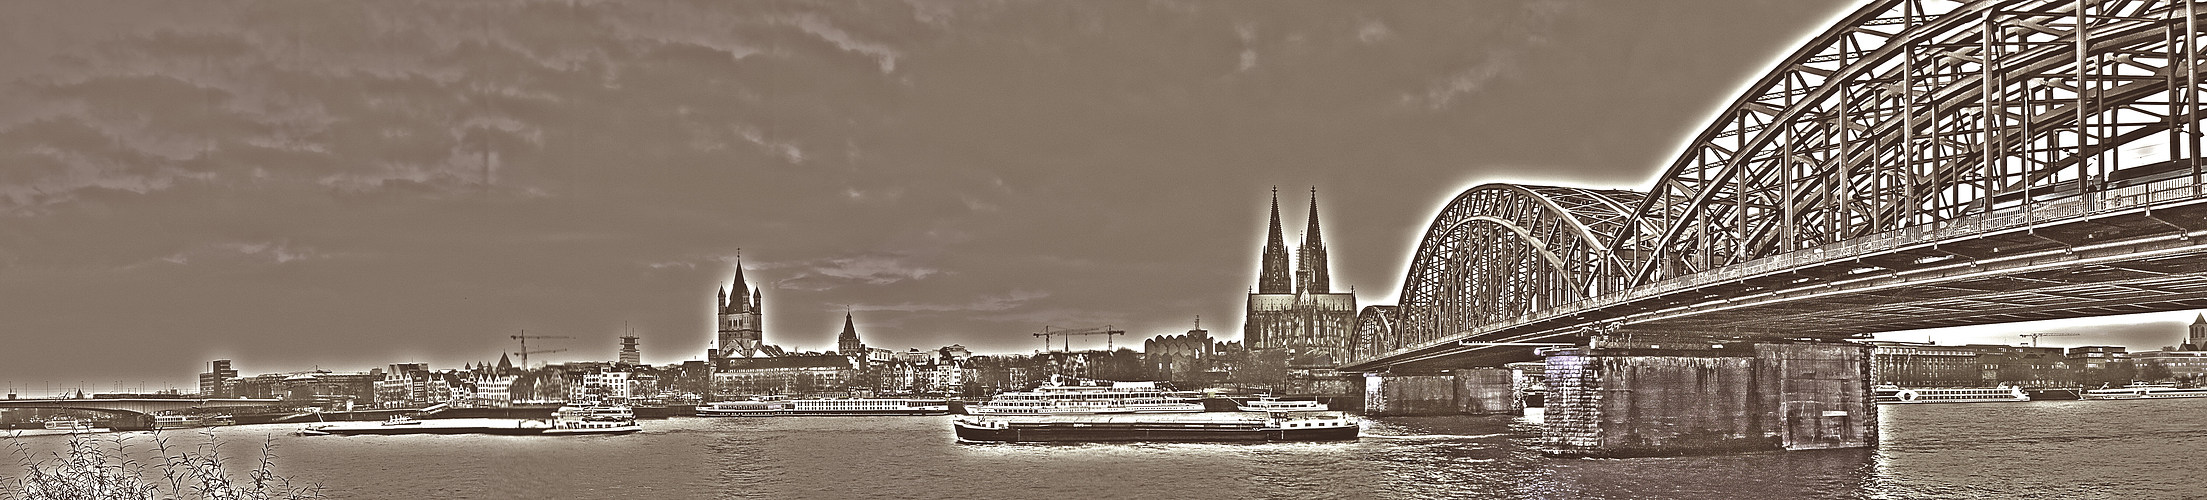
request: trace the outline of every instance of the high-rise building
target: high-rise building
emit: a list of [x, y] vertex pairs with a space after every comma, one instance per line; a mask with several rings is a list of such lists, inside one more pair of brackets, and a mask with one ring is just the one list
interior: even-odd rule
[[232, 368], [232, 361], [227, 359], [210, 361], [210, 368], [208, 372], [199, 374], [200, 396], [215, 398], [227, 398], [233, 397], [225, 383], [238, 377], [238, 372]]
[[716, 368], [726, 368], [728, 359], [740, 357], [749, 358], [760, 352], [762, 343], [763, 294], [748, 284], [739, 259], [733, 285], [734, 296], [730, 296], [730, 289], [722, 288], [715, 305], [718, 309], [717, 335], [714, 347], [708, 351], [708, 357]]
[[1291, 366], [1330, 367], [1344, 361], [1354, 334], [1357, 308], [1353, 294], [1332, 292], [1326, 248], [1321, 235], [1315, 188], [1313, 188], [1302, 244], [1296, 250], [1295, 269], [1290, 270], [1281, 226], [1276, 190], [1273, 196], [1267, 241], [1265, 245], [1257, 290], [1249, 295], [1244, 325], [1244, 343], [1254, 351], [1278, 350], [1287, 354]]
[[631, 365], [636, 365], [640, 364], [640, 353], [638, 349], [638, 344], [639, 337], [631, 335], [620, 337], [622, 347], [619, 353], [618, 362], [622, 364]]

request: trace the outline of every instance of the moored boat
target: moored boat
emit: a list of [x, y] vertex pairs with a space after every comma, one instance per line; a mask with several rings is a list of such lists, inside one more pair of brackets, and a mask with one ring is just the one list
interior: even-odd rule
[[755, 400], [715, 402], [697, 407], [697, 416], [887, 416], [910, 415], [944, 415], [950, 412], [948, 401], [892, 398], [850, 398], [846, 399]]
[[2207, 388], [2178, 388], [2170, 384], [2134, 383], [2124, 387], [2097, 389], [2084, 391], [2080, 398], [2086, 400], [2154, 399], [2191, 398], [2207, 397]]
[[1155, 382], [1127, 382], [1083, 380], [1068, 384], [1054, 380], [1032, 390], [1004, 392], [983, 403], [967, 405], [966, 412], [973, 415], [1079, 415], [1135, 413], [1201, 413], [1205, 409], [1194, 393], [1171, 391], [1158, 386]]
[[156, 429], [173, 429], [201, 427], [207, 425], [204, 417], [193, 415], [155, 415], [152, 426]]
[[2032, 400], [2022, 388], [2009, 386], [1990, 388], [1903, 388], [1887, 385], [1874, 388], [1875, 402], [1885, 404], [1955, 403], [2004, 402], [2024, 402]]
[[1251, 413], [966, 416], [953, 419], [954, 434], [959, 441], [981, 443], [1171, 441], [1210, 442], [1263, 441], [1320, 441], [1357, 439], [1362, 425], [1357, 418], [1333, 412], [1311, 413], [1265, 412]]
[[373, 435], [442, 434], [546, 435], [626, 434], [641, 431], [630, 410], [620, 406], [566, 406], [556, 411], [551, 419], [475, 418], [420, 419], [404, 416], [395, 416], [381, 422], [361, 422], [355, 421], [309, 424], [299, 431], [306, 435]]
[[1282, 400], [1273, 396], [1260, 396], [1259, 398], [1250, 400], [1237, 402], [1237, 407], [1240, 411], [1253, 412], [1302, 412], [1325, 411], [1329, 409], [1327, 405], [1313, 400]]

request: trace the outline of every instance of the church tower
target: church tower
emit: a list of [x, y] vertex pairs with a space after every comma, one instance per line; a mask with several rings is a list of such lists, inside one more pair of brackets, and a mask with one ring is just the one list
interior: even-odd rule
[[739, 259], [733, 286], [734, 296], [730, 296], [729, 288], [723, 288], [716, 304], [718, 311], [717, 332], [715, 350], [709, 351], [711, 363], [716, 367], [725, 367], [727, 359], [738, 357], [750, 358], [758, 352], [762, 343], [762, 323], [761, 294], [747, 282]]
[[846, 356], [859, 356], [864, 354], [865, 347], [859, 338], [854, 326], [851, 314], [847, 309], [845, 323], [837, 338], [837, 353]]
[[2186, 346], [2183, 350], [2207, 350], [2207, 315], [2199, 315], [2189, 327]]
[[1325, 246], [1321, 237], [1315, 187], [1312, 187], [1308, 218], [1303, 244], [1298, 248], [1296, 278], [1296, 293], [1323, 294], [1331, 293], [1326, 250]]
[[1277, 191], [1275, 187], [1272, 198], [1268, 238], [1261, 257], [1262, 265], [1257, 293], [1264, 294], [1284, 294], [1293, 292], [1290, 280], [1288, 253], [1284, 243], [1277, 199]]

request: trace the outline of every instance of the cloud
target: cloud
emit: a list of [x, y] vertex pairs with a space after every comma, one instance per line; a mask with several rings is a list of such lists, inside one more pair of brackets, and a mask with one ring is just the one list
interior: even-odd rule
[[1515, 53], [1508, 51], [1490, 52], [1490, 57], [1481, 63], [1454, 73], [1432, 84], [1421, 94], [1404, 95], [1403, 101], [1407, 104], [1435, 111], [1445, 110], [1459, 97], [1480, 91], [1493, 81], [1499, 78], [1514, 76], [1517, 66]]
[[274, 240], [212, 243], [198, 244], [163, 257], [129, 266], [136, 267], [158, 263], [185, 265], [220, 263], [281, 264], [305, 260], [327, 258], [328, 255], [312, 247], [292, 244], [288, 239], [279, 238]]
[[1394, 37], [1393, 32], [1386, 24], [1376, 20], [1367, 20], [1359, 26], [1356, 35], [1359, 41], [1368, 44], [1377, 43]]
[[981, 297], [971, 301], [960, 303], [939, 303], [927, 304], [910, 302], [884, 305], [862, 305], [854, 306], [854, 310], [863, 311], [922, 312], [967, 311], [987, 312], [1008, 310], [1026, 305], [1032, 301], [1051, 296], [1048, 292], [1029, 290], [1014, 290], [1006, 293]]
[[807, 33], [829, 42], [842, 50], [875, 58], [883, 74], [893, 73], [896, 69], [897, 61], [901, 53], [887, 44], [862, 40], [848, 32], [831, 24], [820, 16], [808, 13], [781, 19], [782, 22], [795, 26]]
[[923, 279], [945, 273], [940, 269], [914, 264], [902, 256], [883, 254], [872, 254], [849, 257], [828, 258], [789, 262], [763, 262], [745, 265], [755, 269], [789, 269], [794, 271], [789, 277], [774, 281], [775, 287], [818, 291], [832, 289], [845, 285], [864, 285], [875, 286]]

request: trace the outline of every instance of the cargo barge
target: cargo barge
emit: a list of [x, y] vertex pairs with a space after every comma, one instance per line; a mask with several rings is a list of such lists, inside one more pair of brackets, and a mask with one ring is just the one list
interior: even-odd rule
[[1253, 413], [975, 416], [960, 417], [953, 420], [955, 435], [960, 442], [981, 443], [1170, 441], [1195, 442], [1255, 442], [1355, 440], [1362, 426], [1356, 418], [1337, 413], [1272, 413]]

